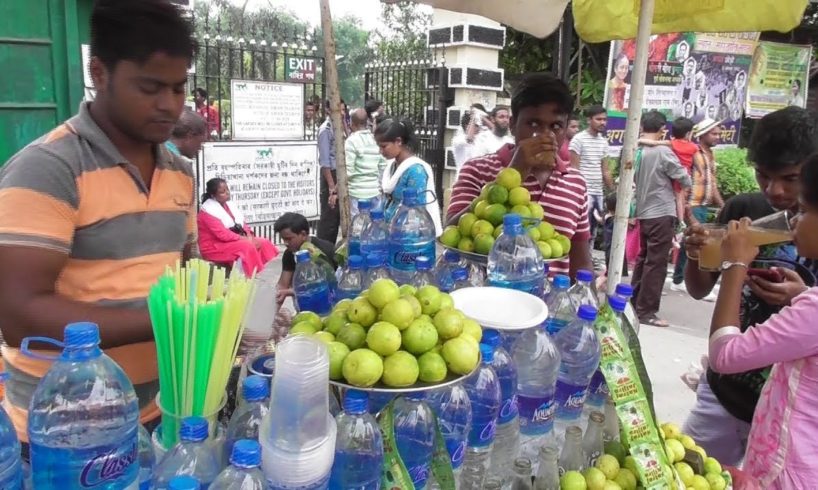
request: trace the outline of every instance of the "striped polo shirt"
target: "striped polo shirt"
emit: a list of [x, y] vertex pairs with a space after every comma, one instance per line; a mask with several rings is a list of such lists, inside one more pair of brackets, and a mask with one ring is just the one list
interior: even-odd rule
[[[14, 155], [0, 171], [0, 245], [46, 249], [66, 254], [67, 261], [55, 285], [58, 294], [75, 301], [126, 308], [145, 308], [148, 291], [168, 266], [174, 266], [186, 244], [194, 240], [196, 223], [193, 170], [186, 160], [173, 154], [163, 145], [155, 145], [156, 166], [150, 187], [146, 186], [137, 167], [128, 162], [90, 116], [89, 103], [83, 103], [77, 115]], [[3, 358], [11, 377], [6, 387], [15, 426], [22, 415], [37, 380], [48, 368], [48, 363], [25, 358], [15, 349], [3, 346]], [[156, 392], [157, 368], [155, 346], [150, 342], [112, 349], [134, 383], [141, 406], [145, 407]], [[101, 325], [103, 338], [106, 325]]]
[[383, 157], [371, 131], [366, 129], [353, 132], [345, 141], [345, 153], [348, 177], [349, 195], [356, 199], [371, 199], [380, 195], [380, 187], [379, 176], [387, 164]]
[[[590, 239], [590, 232], [587, 211], [586, 184], [582, 175], [577, 169], [567, 166], [565, 173], [555, 169], [543, 189], [534, 175], [526, 176], [523, 185], [530, 191], [532, 202], [539, 202], [544, 211], [544, 219], [553, 225], [557, 231], [573, 241], [586, 241]], [[467, 161], [461, 169], [459, 176], [452, 190], [451, 200], [447, 212], [447, 218], [456, 215], [469, 206], [479, 195], [484, 185], [494, 181], [499, 172], [510, 165], [515, 146], [508, 143], [497, 152]], [[557, 274], [569, 274], [569, 260], [557, 261], [550, 264], [550, 272]]]
[[602, 161], [608, 157], [609, 145], [607, 138], [601, 134], [591, 135], [588, 130], [584, 130], [575, 135], [571, 140], [569, 147], [570, 151], [576, 153], [580, 159], [580, 171], [586, 180], [587, 190], [589, 195], [604, 195], [604, 184], [602, 170]]

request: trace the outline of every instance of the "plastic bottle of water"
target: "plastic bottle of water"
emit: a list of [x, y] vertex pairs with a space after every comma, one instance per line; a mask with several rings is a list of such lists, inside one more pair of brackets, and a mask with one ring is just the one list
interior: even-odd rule
[[404, 463], [416, 490], [423, 490], [430, 475], [430, 466], [434, 450], [435, 428], [435, 417], [430, 406], [424, 400], [424, 396], [422, 392], [405, 393], [394, 401], [394, 423], [396, 443], [399, 454]]
[[258, 375], [251, 375], [244, 379], [242, 387], [242, 394], [244, 401], [233, 413], [228, 424], [226, 436], [225, 454], [231, 454], [234, 443], [239, 440], [246, 439], [258, 441], [260, 427], [263, 419], [269, 411], [270, 383], [268, 379]]
[[596, 309], [589, 305], [582, 305], [577, 312], [577, 319], [562, 330], [554, 338], [554, 342], [560, 353], [561, 360], [556, 389], [556, 396], [557, 412], [555, 425], [558, 441], [562, 441], [566, 427], [579, 424], [591, 377], [598, 368], [600, 357], [600, 347], [593, 324], [596, 318]]
[[558, 461], [559, 453], [555, 447], [541, 447], [538, 459], [538, 468], [534, 484], [535, 490], [560, 490], [560, 480]]
[[378, 424], [374, 417], [367, 412], [368, 393], [357, 390], [347, 390], [344, 400], [344, 411], [336, 417], [338, 429], [335, 450], [335, 454], [329, 486], [329, 490], [377, 490], [380, 485], [384, 451], [382, 437]]
[[360, 255], [365, 257], [371, 254], [381, 254], [385, 256], [388, 254], [388, 236], [389, 238], [388, 226], [384, 219], [384, 212], [378, 208], [370, 212], [371, 221], [364, 229], [361, 236]]
[[559, 460], [559, 472], [562, 477], [567, 471], [583, 471], [586, 467], [587, 456], [584, 453], [582, 446], [582, 438], [583, 434], [581, 428], [575, 425], [571, 425], [566, 428], [565, 437], [565, 442]]
[[501, 391], [498, 377], [491, 365], [494, 358], [494, 349], [491, 345], [480, 343], [481, 364], [474, 374], [467, 378], [464, 383], [472, 405], [472, 424], [468, 439], [468, 445], [461, 478], [461, 486], [462, 490], [475, 489], [480, 489], [488, 467], [489, 459], [495, 438], [496, 426], [501, 406]]
[[583, 269], [579, 269], [576, 274], [576, 282], [569, 290], [569, 294], [574, 304], [575, 309], [585, 304], [598, 308], [599, 305], [598, 300], [592, 288], [593, 272]]
[[543, 264], [542, 257], [537, 246], [523, 228], [520, 216], [515, 214], [504, 215], [503, 232], [494, 243], [488, 257], [487, 273], [488, 281], [491, 286], [515, 289], [539, 296], [541, 296], [543, 288]]
[[[23, 486], [23, 474], [21, 458], [21, 447], [14, 428], [8, 416], [0, 405], [0, 488], [11, 490], [22, 490]], [[4, 381], [5, 373], [0, 373], [0, 384]]]
[[368, 409], [368, 413], [369, 413], [377, 417], [380, 412], [391, 402], [395, 399], [395, 395], [387, 392], [369, 392]]
[[555, 446], [553, 435], [554, 420], [556, 410], [555, 397], [555, 389], [560, 363], [559, 351], [543, 325], [523, 332], [514, 344], [513, 359], [517, 369], [517, 395], [521, 436], [520, 455], [538, 463], [539, 448], [546, 446]]
[[412, 280], [412, 285], [418, 289], [427, 285], [437, 285], [432, 269], [435, 262], [424, 256], [418, 256], [415, 261], [416, 273]]
[[552, 287], [550, 279], [549, 281], [550, 266], [548, 262], [544, 262], [543, 265], [544, 280], [543, 281], [543, 292], [541, 297], [546, 304], [549, 303], [552, 292]]
[[439, 262], [436, 268], [435, 274], [438, 288], [444, 292], [450, 292], [454, 286], [453, 271], [461, 266], [461, 258], [460, 254], [452, 250], [446, 250], [443, 257], [443, 260]]
[[[65, 328], [64, 344], [48, 339], [36, 338], [41, 342], [49, 342], [65, 348], [33, 392], [29, 408], [28, 431], [34, 488], [82, 489], [92, 487], [99, 489], [125, 489], [138, 488], [138, 420], [139, 412], [137, 399], [131, 382], [119, 366], [100, 350], [99, 328], [94, 323], [74, 323]], [[31, 356], [26, 338], [21, 350]]]
[[626, 299], [630, 299], [633, 295], [633, 287], [629, 284], [621, 283], [616, 286], [615, 290], [615, 294], [622, 297]]
[[156, 456], [152, 444], [150, 435], [143, 425], [139, 425], [138, 430], [138, 447], [139, 469], [139, 486], [140, 490], [150, 490], [152, 475], [156, 462]]
[[201, 486], [197, 479], [190, 476], [185, 475], [181, 475], [172, 478], [167, 486], [168, 490], [200, 490]]
[[511, 486], [511, 490], [533, 490], [532, 479], [532, 465], [530, 460], [526, 458], [516, 458], [513, 462], [513, 480]]
[[[588, 395], [585, 404], [585, 416], [589, 415], [593, 411], [604, 412], [605, 403], [609, 395], [609, 390], [603, 374], [600, 368], [597, 368], [589, 384]], [[608, 303], [612, 310], [618, 315], [622, 315], [625, 309], [627, 302], [625, 299], [619, 296], [614, 295], [609, 297]]]
[[195, 477], [205, 489], [212, 483], [221, 471], [220, 458], [211, 445], [207, 443], [208, 431], [208, 421], [201, 417], [187, 417], [182, 420], [179, 436], [180, 440], [162, 459], [155, 470], [153, 478], [153, 489], [158, 490], [163, 490], [167, 488], [170, 480], [175, 476], [184, 474]]
[[517, 404], [517, 385], [518, 381], [517, 370], [512, 357], [501, 344], [501, 334], [495, 330], [488, 329], [483, 332], [483, 342], [494, 347], [494, 357], [491, 365], [498, 377], [501, 390], [501, 407], [498, 418], [494, 444], [491, 455], [490, 473], [506, 481], [510, 478], [510, 469], [518, 453], [520, 439], [518, 409]]
[[465, 288], [473, 287], [469, 281], [469, 274], [467, 269], [462, 267], [454, 270], [452, 274], [453, 285], [451, 290], [453, 291]]
[[293, 281], [296, 303], [299, 311], [310, 311], [322, 315], [328, 314], [331, 310], [330, 288], [325, 275], [321, 267], [313, 262], [308, 251], [302, 250], [295, 253], [296, 265]]
[[353, 218], [351, 222], [349, 237], [349, 256], [357, 255], [361, 255], [361, 245], [362, 235], [366, 227], [371, 223], [370, 210], [372, 206], [371, 201], [367, 200], [360, 200], [358, 203], [358, 213]]
[[549, 316], [546, 322], [546, 329], [549, 334], [553, 336], [560, 331], [575, 318], [576, 308], [569, 294], [570, 278], [565, 275], [557, 275], [553, 281], [553, 287], [548, 307]]
[[450, 457], [456, 483], [459, 479], [466, 452], [467, 441], [472, 422], [472, 406], [466, 388], [460, 383], [430, 392], [429, 400], [437, 416], [438, 425], [445, 442]]
[[266, 481], [262, 472], [259, 467], [261, 460], [261, 448], [257, 440], [241, 439], [233, 445], [230, 458], [230, 466], [221, 472], [209, 487], [209, 490], [266, 490]]
[[603, 436], [605, 417], [600, 411], [595, 411], [590, 414], [587, 427], [583, 437], [582, 445], [583, 451], [586, 457], [586, 467], [591, 467], [595, 466], [597, 460], [604, 452]]
[[415, 259], [421, 256], [428, 257], [431, 261], [435, 261], [435, 242], [436, 232], [433, 220], [424, 205], [420, 202], [416, 189], [406, 189], [403, 193], [403, 199], [389, 225], [389, 264], [391, 275], [398, 284], [410, 284], [415, 273]]
[[377, 280], [383, 278], [392, 279], [386, 266], [386, 255], [382, 254], [371, 254], [366, 257], [366, 263], [367, 269], [364, 280], [365, 289], [369, 287]]
[[348, 260], [347, 268], [343, 272], [338, 282], [336, 298], [337, 302], [343, 299], [355, 299], [363, 290], [364, 276], [363, 265], [363, 258], [358, 255], [351, 255]]

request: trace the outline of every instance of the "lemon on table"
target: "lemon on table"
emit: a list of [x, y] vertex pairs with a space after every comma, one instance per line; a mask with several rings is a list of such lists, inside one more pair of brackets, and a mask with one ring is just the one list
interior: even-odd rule
[[400, 290], [398, 285], [390, 279], [382, 278], [377, 280], [370, 286], [369, 291], [368, 299], [371, 304], [380, 310], [389, 303], [396, 300], [400, 297]]
[[479, 234], [474, 239], [474, 249], [477, 254], [488, 255], [492, 248], [494, 244], [495, 239], [489, 234]]
[[458, 226], [451, 225], [446, 227], [441, 235], [440, 240], [443, 245], [450, 247], [456, 247], [461, 238], [461, 236]]
[[419, 374], [419, 368], [417, 359], [410, 353], [403, 351], [397, 351], [384, 359], [383, 366], [382, 382], [386, 385], [392, 387], [405, 387], [413, 385], [417, 381]]
[[484, 219], [486, 210], [490, 205], [489, 201], [483, 200], [479, 200], [475, 205], [473, 211], [476, 216], [480, 219]]
[[492, 226], [497, 226], [502, 224], [504, 215], [506, 214], [506, 207], [501, 204], [491, 204], [485, 208], [483, 215], [480, 218], [492, 224]]
[[552, 238], [544, 241], [551, 247], [551, 257], [554, 258], [563, 257], [564, 253], [562, 249], [562, 244], [557, 240]]
[[478, 220], [472, 225], [471, 232], [469, 236], [473, 238], [481, 234], [487, 234], [491, 235], [494, 230], [494, 226], [489, 222], [485, 220]]
[[322, 329], [322, 321], [319, 315], [313, 312], [309, 311], [299, 312], [292, 320], [292, 326], [302, 322], [306, 322], [311, 324], [315, 326], [316, 331]]
[[538, 220], [542, 220], [544, 217], [544, 211], [541, 205], [537, 202], [532, 202], [528, 204], [529, 209], [531, 212], [531, 217]]
[[501, 185], [494, 184], [489, 187], [487, 200], [491, 204], [503, 204], [507, 202], [509, 195], [508, 189], [507, 189]]
[[366, 336], [366, 344], [369, 349], [382, 356], [387, 356], [397, 352], [401, 345], [402, 339], [400, 331], [394, 324], [383, 321], [374, 324], [369, 330]]
[[446, 377], [447, 373], [447, 369], [445, 361], [441, 355], [435, 352], [430, 352], [425, 353], [418, 358], [419, 375], [418, 380], [429, 383], [437, 383], [443, 381]]
[[540, 240], [540, 233], [537, 227], [532, 227], [526, 230], [528, 234], [535, 242]]
[[513, 168], [505, 168], [499, 172], [495, 180], [495, 182], [508, 190], [510, 190], [521, 186], [522, 182], [522, 177], [519, 171]]
[[556, 232], [554, 228], [550, 223], [544, 221], [538, 224], [538, 228], [540, 232], [541, 240], [547, 240], [555, 237]]
[[466, 238], [471, 236], [471, 229], [473, 225], [479, 219], [476, 215], [472, 213], [465, 213], [459, 218], [458, 223], [458, 228], [460, 232], [461, 238]]
[[552, 251], [551, 247], [547, 242], [541, 241], [537, 241], [536, 243], [543, 258], [544, 259], [550, 259], [552, 256]]
[[527, 206], [530, 204], [531, 200], [530, 192], [524, 187], [517, 187], [510, 190], [509, 193], [508, 203], [513, 206], [522, 205]]
[[405, 350], [415, 355], [420, 355], [434, 348], [438, 341], [439, 337], [437, 330], [434, 325], [426, 321], [420, 320], [415, 320], [409, 327], [401, 333], [402, 337], [402, 342], [401, 347]]
[[570, 252], [572, 244], [569, 238], [563, 235], [559, 234], [558, 233], [555, 237], [555, 238], [562, 246], [562, 248], [563, 254], [567, 254]]
[[514, 205], [510, 211], [512, 213], [520, 215], [520, 217], [526, 219], [531, 218], [531, 213], [529, 207], [524, 205]]
[[461, 238], [461, 239], [457, 246], [458, 250], [465, 252], [474, 252], [474, 244], [471, 238]]
[[493, 234], [492, 233], [493, 238], [497, 239], [502, 233], [503, 231], [503, 227], [504, 226], [500, 225], [496, 227], [495, 228]]
[[358, 387], [368, 387], [374, 385], [381, 378], [384, 368], [382, 358], [376, 353], [368, 349], [355, 349], [347, 355], [343, 361], [342, 370], [342, 374], [348, 383]]

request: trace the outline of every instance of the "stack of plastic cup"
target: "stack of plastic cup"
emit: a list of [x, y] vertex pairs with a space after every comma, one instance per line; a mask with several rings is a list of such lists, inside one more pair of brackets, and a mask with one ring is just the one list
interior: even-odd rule
[[275, 360], [275, 376], [272, 383], [270, 410], [260, 429], [259, 440], [262, 447], [262, 468], [271, 490], [297, 489], [302, 490], [323, 489], [327, 487], [335, 452], [336, 426], [335, 421], [329, 413], [329, 393], [327, 387], [329, 379], [329, 356], [325, 344], [319, 340], [300, 335], [288, 338], [278, 344]]

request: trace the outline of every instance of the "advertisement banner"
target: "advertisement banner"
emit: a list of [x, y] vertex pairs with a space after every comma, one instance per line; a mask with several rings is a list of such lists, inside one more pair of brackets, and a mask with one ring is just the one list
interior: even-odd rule
[[750, 75], [749, 94], [747, 99], [746, 108], [747, 117], [760, 118], [767, 114], [791, 105], [805, 108], [808, 90], [809, 73], [812, 51], [812, 47], [777, 43], [763, 41], [759, 43], [754, 55]]
[[[741, 117], [747, 91], [747, 83], [753, 52], [758, 40], [758, 33], [671, 33], [651, 36], [643, 110], [658, 110], [666, 114], [669, 122], [678, 117], [686, 117], [696, 123], [707, 117], [722, 121], [726, 129], [721, 144], [738, 144]], [[610, 144], [618, 152], [623, 143], [635, 51], [635, 40], [612, 41], [604, 107], [608, 109], [608, 137]]]

